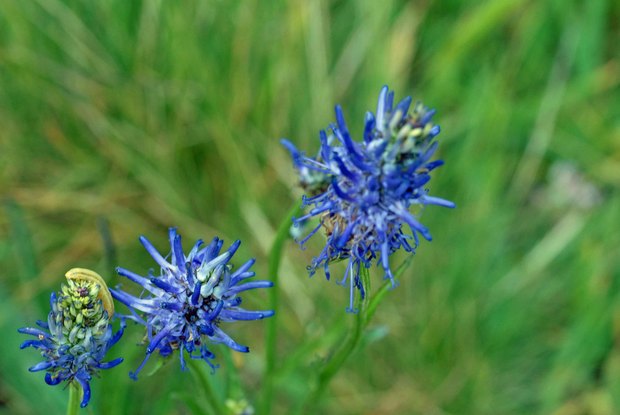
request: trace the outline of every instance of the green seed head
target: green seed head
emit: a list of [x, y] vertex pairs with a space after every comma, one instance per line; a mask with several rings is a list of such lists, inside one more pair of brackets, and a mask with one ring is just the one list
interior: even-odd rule
[[106, 285], [102, 278], [92, 271], [83, 269], [73, 269], [67, 273], [67, 283], [62, 285], [58, 298], [58, 312], [57, 317], [58, 323], [62, 324], [64, 337], [71, 345], [78, 346], [90, 343], [92, 337], [102, 336], [107, 328], [113, 307], [110, 307], [111, 297]]

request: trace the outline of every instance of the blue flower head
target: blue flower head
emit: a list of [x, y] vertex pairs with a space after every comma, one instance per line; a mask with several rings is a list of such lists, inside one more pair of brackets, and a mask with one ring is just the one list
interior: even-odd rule
[[381, 264], [387, 278], [394, 282], [388, 257], [401, 248], [408, 252], [414, 252], [419, 243], [419, 235], [430, 241], [430, 232], [418, 219], [417, 215], [425, 205], [436, 205], [453, 208], [455, 203], [429, 195], [426, 186], [431, 177], [429, 173], [443, 164], [442, 160], [430, 161], [438, 146], [435, 140], [441, 129], [431, 121], [435, 112], [418, 103], [411, 108], [411, 98], [407, 97], [394, 106], [392, 93], [385, 85], [380, 93], [375, 114], [367, 112], [362, 141], [354, 141], [349, 132], [340, 106], [335, 107], [336, 123], [320, 133], [320, 149], [316, 157], [309, 157], [300, 152], [290, 141], [281, 140], [292, 156], [294, 165], [298, 171], [300, 184], [306, 193], [301, 204], [310, 208], [307, 214], [293, 220], [298, 224], [312, 217], [317, 217], [320, 223], [301, 241], [301, 245], [322, 228], [327, 238], [326, 245], [308, 268], [311, 276], [322, 265], [328, 280], [330, 263], [343, 259], [349, 260], [341, 285], [349, 278], [350, 288], [350, 304], [346, 311], [355, 312], [353, 306], [354, 288], [358, 289], [363, 299], [366, 289], [360, 279], [360, 266], [369, 268], [374, 261]]
[[238, 294], [251, 289], [272, 287], [273, 283], [269, 281], [245, 281], [256, 274], [250, 270], [255, 261], [251, 259], [234, 271], [229, 262], [240, 245], [240, 241], [236, 241], [222, 254], [223, 241], [216, 237], [205, 247], [200, 239], [186, 256], [182, 250], [181, 239], [174, 228], [170, 228], [169, 235], [171, 253], [168, 260], [162, 256], [146, 238], [141, 236], [140, 241], [160, 267], [160, 275], [141, 276], [123, 268], [116, 268], [119, 274], [144, 288], [145, 295], [138, 298], [120, 290], [111, 290], [113, 297], [130, 308], [132, 315], [127, 317], [145, 326], [147, 347], [144, 360], [135, 372], [129, 375], [135, 379], [153, 352], [157, 350], [161, 356], [170, 356], [174, 350], [179, 350], [181, 367], [186, 368], [184, 350], [192, 358], [205, 360], [214, 370], [217, 366], [211, 362], [215, 356], [208, 348], [207, 341], [224, 344], [234, 350], [248, 353], [249, 347], [238, 344], [221, 329], [221, 323], [245, 320], [257, 320], [272, 316], [274, 311], [247, 311], [240, 307], [242, 299]]
[[112, 299], [103, 279], [96, 273], [90, 270], [75, 268], [66, 273], [67, 285], [63, 285], [60, 292], [51, 294], [50, 302], [51, 310], [46, 321], [37, 321], [38, 328], [27, 327], [17, 330], [21, 333], [35, 336], [35, 339], [23, 341], [21, 348], [33, 347], [41, 352], [44, 360], [29, 369], [33, 372], [46, 370], [45, 380], [48, 385], [56, 385], [64, 381], [78, 383], [82, 389], [81, 407], [86, 407], [91, 397], [90, 380], [102, 369], [112, 368], [122, 362], [122, 357], [104, 363], [106, 353], [122, 336], [125, 323], [121, 319], [121, 328], [113, 335], [110, 318], [114, 313]]

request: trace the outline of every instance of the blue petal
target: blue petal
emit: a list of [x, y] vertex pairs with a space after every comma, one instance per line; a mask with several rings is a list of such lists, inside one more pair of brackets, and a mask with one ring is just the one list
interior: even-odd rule
[[131, 281], [142, 286], [142, 287], [146, 288], [150, 287], [150, 283], [149, 279], [143, 277], [137, 274], [123, 268], [117, 266], [116, 271], [119, 275], [120, 275], [127, 278]]
[[252, 258], [245, 263], [234, 272], [231, 276], [231, 285], [234, 285], [241, 280], [244, 279], [241, 275], [246, 273], [254, 264], [256, 259]]
[[147, 251], [152, 257], [162, 268], [169, 269], [171, 268], [171, 266], [148, 240], [148, 239], [143, 236], [141, 236], [138, 238]]
[[169, 232], [169, 236], [171, 248], [173, 265], [176, 265], [181, 273], [186, 274], [185, 257], [183, 253], [181, 241], [181, 237], [176, 232], [176, 228], [170, 228]]
[[91, 396], [91, 392], [90, 385], [88, 381], [88, 380], [81, 379], [80, 377], [76, 377], [75, 379], [79, 382], [82, 387], [83, 391], [83, 397], [79, 407], [83, 408], [87, 406], [90, 400]]
[[168, 328], [163, 328], [160, 332], [156, 334], [154, 338], [152, 338], [147, 347], [147, 354], [149, 354], [153, 353], [159, 345], [160, 343], [170, 332]]
[[26, 340], [20, 345], [20, 349], [25, 349], [23, 348], [32, 347], [39, 348], [44, 345], [43, 344], [41, 341], [37, 340]]
[[222, 319], [231, 320], [246, 320], [244, 321], [257, 320], [262, 319], [270, 317], [274, 315], [274, 310], [261, 311], [231, 310], [225, 310], [220, 315]]
[[43, 361], [33, 366], [28, 369], [31, 372], [35, 372], [43, 370], [46, 370], [53, 366], [53, 363], [48, 361]]
[[420, 121], [420, 124], [424, 125], [430, 121], [434, 115], [435, 115], [436, 111], [435, 109], [431, 109], [424, 114]]
[[184, 287], [176, 287], [166, 282], [160, 278], [156, 277], [152, 277], [149, 281], [154, 285], [163, 290], [170, 293], [177, 294], [184, 291]]
[[380, 132], [384, 132], [384, 128], [386, 123], [385, 117], [387, 96], [389, 90], [387, 86], [383, 86], [380, 93], [378, 100], [376, 112], [376, 127]]
[[124, 359], [122, 358], [118, 358], [109, 362], [105, 362], [101, 363], [97, 366], [99, 369], [109, 369], [114, 367], [123, 362]]
[[412, 99], [410, 96], [407, 96], [397, 104], [397, 106], [395, 110], [395, 112], [399, 111], [402, 113], [402, 117], [404, 117], [407, 115]]
[[456, 204], [455, 203], [441, 198], [429, 196], [428, 195], [423, 198], [423, 203], [426, 204], [430, 204], [437, 205], [449, 208], [455, 208]]
[[249, 347], [241, 345], [237, 343], [218, 327], [216, 325], [214, 328], [215, 332], [213, 340], [224, 343], [225, 345], [234, 350], [240, 352], [245, 353], [249, 352]]
[[285, 139], [281, 139], [280, 142], [291, 154], [294, 159], [297, 159], [300, 155], [300, 154], [296, 147], [289, 140]]
[[64, 379], [59, 376], [53, 377], [52, 376], [50, 373], [46, 373], [44, 378], [46, 383], [51, 386], [57, 385], [58, 384], [64, 380]]
[[32, 335], [37, 336], [42, 336], [46, 338], [49, 338], [49, 334], [39, 329], [30, 327], [25, 327], [17, 330], [19, 333]]
[[268, 288], [273, 287], [273, 281], [254, 281], [252, 282], [246, 283], [242, 285], [239, 285], [229, 289], [227, 292], [227, 295], [235, 295], [241, 292], [253, 289], [264, 288]]

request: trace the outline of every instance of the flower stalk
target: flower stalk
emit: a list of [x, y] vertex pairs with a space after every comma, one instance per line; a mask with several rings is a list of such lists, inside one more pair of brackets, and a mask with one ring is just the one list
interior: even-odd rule
[[81, 390], [78, 384], [74, 382], [70, 382], [69, 387], [69, 398], [68, 402], [67, 415], [76, 415], [79, 413], [81, 397]]

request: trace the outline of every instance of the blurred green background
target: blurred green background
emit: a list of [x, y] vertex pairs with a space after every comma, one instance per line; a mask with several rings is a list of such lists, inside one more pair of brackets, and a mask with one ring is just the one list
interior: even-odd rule
[[[20, 351], [17, 329], [47, 315], [49, 292], [57, 290], [65, 272], [76, 265], [96, 269], [114, 285], [121, 282], [112, 269], [118, 265], [143, 273], [154, 265], [136, 238], [142, 233], [165, 252], [168, 226], [177, 226], [188, 248], [198, 238], [242, 239], [237, 262], [256, 256], [257, 276], [268, 279], [266, 257], [279, 221], [300, 197], [289, 156], [278, 143], [285, 136], [312, 154], [318, 147], [318, 131], [334, 120], [333, 105], [341, 103], [353, 134], [361, 135], [365, 110], [373, 110], [381, 85], [388, 84], [400, 99], [408, 94], [439, 111], [435, 119], [442, 127], [439, 155], [447, 164], [434, 173], [430, 193], [456, 201], [458, 209], [428, 208], [422, 219], [435, 236], [432, 243], [422, 242], [412, 267], [379, 308], [363, 349], [354, 354], [331, 385], [323, 412], [331, 414], [506, 414], [604, 415], [620, 413], [620, 51], [620, 3], [611, 0], [377, 1], [148, 1], [8, 0], [0, 2], [0, 204], [0, 414], [63, 413], [67, 391], [45, 385], [42, 376], [25, 370], [40, 359], [34, 350]], [[276, 379], [277, 401], [273, 413], [286, 414], [307, 392], [312, 375], [340, 333], [330, 328], [349, 325], [348, 290], [317, 276], [308, 280], [305, 267], [320, 244], [319, 238], [303, 252], [291, 242], [279, 277], [282, 295], [280, 352], [284, 366]], [[111, 350], [111, 357], [126, 356], [126, 363], [93, 381], [93, 400], [84, 413], [185, 414], [197, 400], [194, 377], [180, 371], [177, 359], [156, 375], [131, 382], [126, 373], [142, 359], [137, 328]], [[231, 324], [228, 331], [253, 352], [226, 362], [222, 348], [214, 348], [222, 367], [213, 380], [229, 379], [231, 365], [238, 367], [249, 402], [259, 399], [263, 367], [263, 322]], [[266, 292], [245, 296], [254, 309], [267, 305]], [[372, 272], [376, 287], [382, 272]]]

